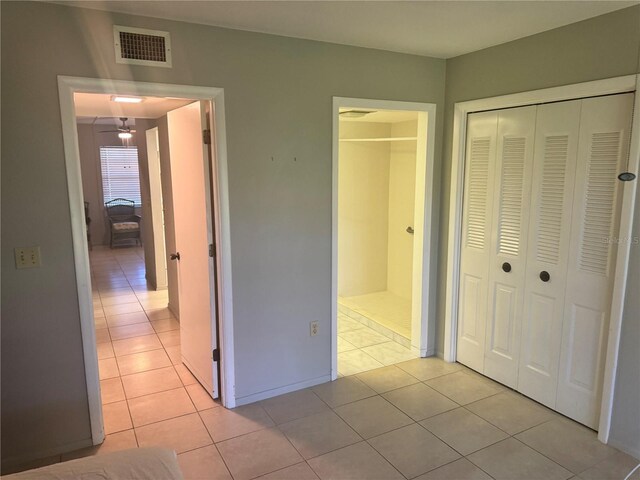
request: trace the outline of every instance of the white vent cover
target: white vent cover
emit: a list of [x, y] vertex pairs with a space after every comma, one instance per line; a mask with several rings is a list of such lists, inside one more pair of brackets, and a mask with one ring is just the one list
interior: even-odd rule
[[172, 67], [171, 52], [171, 44], [169, 32], [150, 30], [138, 28], [114, 25], [114, 42], [116, 63], [125, 64], [166, 67], [168, 68]]

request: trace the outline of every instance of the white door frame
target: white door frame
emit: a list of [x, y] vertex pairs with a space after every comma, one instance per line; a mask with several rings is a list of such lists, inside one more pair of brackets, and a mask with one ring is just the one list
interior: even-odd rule
[[224, 97], [224, 90], [220, 88], [152, 83], [78, 77], [58, 76], [58, 84], [71, 221], [71, 225], [80, 319], [92, 438], [93, 444], [103, 443], [104, 434], [92, 298], [88, 249], [85, 228], [82, 183], [74, 98], [74, 92], [113, 94], [139, 96], [174, 97], [211, 101], [215, 106], [215, 128], [216, 144], [215, 161], [219, 195], [220, 215], [217, 220], [221, 241], [219, 247], [219, 273], [220, 327], [221, 335], [218, 340], [222, 355], [220, 368], [223, 405], [232, 409], [235, 405], [235, 389], [231, 262], [228, 178]]
[[[335, 380], [338, 374], [337, 365], [338, 265], [338, 194], [339, 150], [339, 108], [365, 108], [383, 110], [413, 111], [426, 114], [426, 126], [418, 121], [419, 127], [427, 130], [418, 133], [417, 155], [425, 158], [425, 162], [416, 162], [416, 175], [425, 174], [424, 206], [422, 222], [423, 228], [416, 222], [416, 242], [422, 242], [421, 258], [414, 258], [414, 264], [412, 306], [412, 316], [419, 310], [419, 315], [412, 319], [412, 331], [415, 324], [420, 324], [420, 334], [416, 339], [412, 333], [412, 347], [419, 351], [421, 357], [435, 354], [435, 318], [430, 318], [430, 312], [432, 289], [431, 280], [431, 269], [436, 267], [435, 262], [431, 263], [431, 250], [433, 230], [433, 212], [434, 200], [433, 193], [434, 173], [436, 104], [427, 103], [363, 99], [357, 98], [333, 97], [332, 175], [332, 258], [331, 295], [331, 379]], [[416, 286], [416, 263], [421, 264], [421, 287]], [[420, 167], [424, 167], [424, 172], [420, 172]], [[421, 142], [421, 138], [427, 140]]]
[[[640, 92], [640, 74], [619, 77], [539, 90], [464, 102], [455, 103], [453, 133], [447, 268], [444, 345], [444, 360], [451, 362], [456, 361], [457, 337], [457, 321], [459, 286], [464, 170], [467, 115], [474, 112], [507, 108], [627, 92]], [[614, 391], [630, 249], [630, 242], [621, 242], [618, 247], [606, 357], [598, 437], [603, 443], [608, 443]], [[624, 183], [619, 238], [630, 240], [632, 233], [634, 206], [638, 180]], [[640, 156], [640, 115], [635, 115], [632, 126], [629, 170], [638, 174]], [[640, 112], [640, 95], [635, 95], [635, 111]]]
[[[145, 137], [147, 148], [147, 163], [149, 183], [149, 197], [150, 209], [152, 220], [152, 233], [154, 249], [154, 254], [155, 276], [152, 280], [156, 290], [166, 290], [168, 281], [166, 245], [163, 204], [161, 174], [158, 139], [158, 127], [154, 127], [145, 131]], [[153, 156], [151, 152], [150, 144], [154, 149]], [[154, 139], [150, 142], [150, 136]], [[162, 278], [162, 282], [157, 281]]]

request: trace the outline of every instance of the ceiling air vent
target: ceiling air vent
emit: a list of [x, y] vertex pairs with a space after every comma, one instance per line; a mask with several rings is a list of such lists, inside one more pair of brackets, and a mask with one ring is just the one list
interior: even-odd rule
[[170, 34], [166, 32], [114, 25], [114, 42], [116, 59], [116, 63], [166, 67], [172, 67]]

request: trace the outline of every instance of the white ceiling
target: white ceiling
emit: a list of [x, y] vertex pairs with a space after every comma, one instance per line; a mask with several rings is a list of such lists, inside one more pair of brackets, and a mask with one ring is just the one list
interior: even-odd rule
[[105, 94], [75, 93], [74, 98], [77, 117], [109, 117], [148, 118], [153, 119], [158, 118], [166, 114], [167, 112], [193, 102], [195, 100], [187, 99], [163, 98], [157, 97], [144, 97], [144, 101], [138, 104], [118, 103], [111, 101], [111, 95]]
[[443, 58], [449, 58], [538, 33], [640, 3], [640, 1], [515, 1], [324, 1], [178, 1], [63, 0], [55, 2], [81, 7], [134, 14], [314, 40]]

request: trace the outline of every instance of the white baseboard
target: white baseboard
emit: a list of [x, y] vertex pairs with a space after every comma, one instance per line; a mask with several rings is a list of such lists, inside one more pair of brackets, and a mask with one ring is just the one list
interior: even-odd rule
[[277, 388], [241, 397], [236, 397], [236, 406], [240, 406], [252, 403], [269, 398], [288, 393], [331, 381], [331, 375], [328, 374], [323, 376]]
[[179, 322], [179, 310], [174, 307], [174, 306], [170, 303], [169, 302], [167, 306], [170, 311], [176, 318]]
[[622, 451], [634, 457], [640, 461], [640, 449], [633, 448], [623, 444], [622, 443], [610, 438], [608, 444], [609, 445]]

